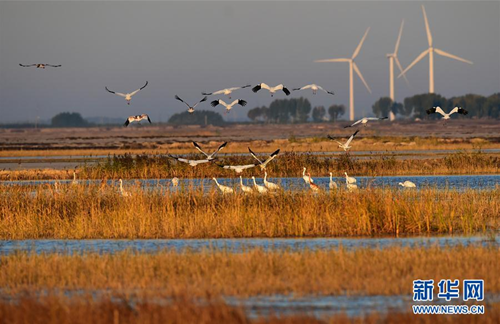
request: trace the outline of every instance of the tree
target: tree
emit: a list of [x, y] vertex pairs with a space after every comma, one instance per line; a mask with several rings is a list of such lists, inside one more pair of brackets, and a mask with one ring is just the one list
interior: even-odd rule
[[[403, 115], [410, 116], [413, 112], [413, 117], [422, 119], [427, 116], [426, 111], [430, 108], [437, 106], [443, 107], [447, 107], [447, 99], [438, 94], [430, 93], [426, 93], [413, 96], [414, 97], [405, 98], [404, 103], [404, 109], [401, 111]], [[432, 116], [429, 118], [439, 118], [436, 116]]]
[[483, 105], [482, 109], [486, 115], [484, 116], [488, 116], [492, 118], [500, 118], [500, 93], [496, 93], [488, 97]]
[[84, 127], [89, 126], [89, 123], [78, 113], [63, 112], [58, 114], [53, 117], [51, 121], [51, 125], [54, 127]]
[[219, 113], [211, 111], [199, 110], [192, 113], [186, 111], [172, 115], [168, 121], [168, 123], [179, 125], [202, 125], [200, 126], [206, 125], [223, 126], [225, 123], [222, 116]]
[[328, 108], [328, 112], [330, 116], [330, 120], [332, 121], [336, 121], [340, 116], [344, 115], [344, 114], [346, 110], [344, 105], [333, 105]]
[[389, 112], [391, 112], [392, 111], [395, 115], [403, 111], [403, 105], [400, 103], [394, 102], [388, 97], [383, 97], [376, 101], [372, 107], [372, 110], [374, 114], [378, 117], [385, 117], [389, 116]]
[[261, 116], [262, 112], [260, 107], [256, 107], [254, 108], [249, 110], [247, 114], [247, 116], [251, 121], [255, 122]]
[[314, 107], [312, 111], [312, 118], [314, 122], [321, 122], [325, 120], [326, 112], [325, 108], [322, 106], [316, 106], [318, 107]]

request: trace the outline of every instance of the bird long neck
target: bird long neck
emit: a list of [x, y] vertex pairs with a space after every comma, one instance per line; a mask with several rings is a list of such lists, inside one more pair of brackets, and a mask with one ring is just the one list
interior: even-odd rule
[[253, 181], [255, 186], [257, 186], [256, 182], [255, 177], [252, 177]]

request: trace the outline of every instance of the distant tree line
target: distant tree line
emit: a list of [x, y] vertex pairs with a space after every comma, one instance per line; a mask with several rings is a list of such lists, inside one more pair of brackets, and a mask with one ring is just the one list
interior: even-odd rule
[[216, 112], [203, 110], [199, 110], [192, 113], [186, 111], [172, 115], [168, 121], [168, 123], [178, 125], [198, 125], [202, 126], [211, 125], [218, 126], [222, 126], [226, 123], [223, 118], [220, 114]]

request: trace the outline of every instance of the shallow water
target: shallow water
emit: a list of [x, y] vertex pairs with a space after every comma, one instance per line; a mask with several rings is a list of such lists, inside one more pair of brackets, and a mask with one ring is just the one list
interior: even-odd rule
[[483, 236], [443, 236], [441, 237], [417, 237], [395, 238], [269, 238], [227, 239], [160, 239], [126, 240], [99, 239], [83, 240], [8, 240], [0, 241], [0, 254], [10, 254], [19, 251], [24, 251], [38, 253], [56, 253], [67, 254], [88, 252], [109, 253], [115, 253], [126, 250], [144, 253], [152, 253], [163, 250], [174, 250], [180, 252], [184, 251], [221, 250], [236, 253], [255, 248], [259, 248], [265, 251], [278, 250], [298, 251], [307, 250], [325, 250], [343, 248], [347, 250], [353, 250], [361, 248], [377, 248], [382, 249], [396, 246], [407, 247], [445, 247], [477, 245], [500, 245], [500, 235], [494, 240], [488, 240]]

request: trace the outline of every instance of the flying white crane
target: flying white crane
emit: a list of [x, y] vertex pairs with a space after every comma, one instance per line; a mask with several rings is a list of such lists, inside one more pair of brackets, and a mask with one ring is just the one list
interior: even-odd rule
[[355, 71], [358, 76], [361, 80], [369, 92], [371, 94], [371, 90], [363, 77], [359, 69], [354, 60], [359, 53], [367, 35], [370, 29], [368, 28], [365, 33], [359, 44], [355, 50], [351, 58], [344, 58], [330, 59], [316, 60], [315, 62], [349, 62], [349, 78], [350, 100], [350, 121], [353, 121], [355, 117], [354, 108], [354, 100], [353, 77], [353, 71]]
[[358, 129], [346, 142], [347, 143], [342, 144], [342, 143], [336, 140], [332, 137], [329, 134], [327, 137], [332, 140], [333, 140], [338, 143], [338, 147], [344, 149], [344, 151], [348, 151], [351, 147], [350, 144], [353, 139], [359, 131]]
[[253, 163], [255, 164], [241, 165], [222, 165], [216, 164], [224, 169], [233, 170], [238, 174], [244, 171], [244, 170], [252, 168], [258, 165], [258, 164]]
[[427, 110], [427, 114], [439, 113], [440, 114], [443, 116], [442, 120], [448, 120], [452, 114], [457, 113], [464, 115], [468, 115], [468, 111], [460, 107], [456, 107], [453, 109], [448, 113], [446, 113], [438, 106], [439, 107], [434, 107]]
[[306, 174], [306, 167], [303, 167], [303, 179], [307, 185], [308, 184], [311, 182], [314, 182], [314, 180], [307, 175]]
[[61, 65], [42, 64], [29, 64], [27, 65], [19, 64], [19, 66], [24, 67], [34, 67], [42, 69], [45, 69], [47, 67], [61, 67]]
[[429, 55], [429, 93], [434, 93], [434, 53], [466, 63], [473, 64], [473, 62], [459, 57], [433, 47], [433, 41], [427, 17], [425, 9], [422, 4], [422, 8], [425, 24], [427, 36], [429, 48], [424, 51], [407, 67], [401, 73], [398, 77], [400, 77], [406, 73], [409, 70], [418, 62], [427, 55]]
[[415, 183], [412, 182], [408, 180], [404, 181], [403, 183], [399, 182], [399, 185], [405, 188], [414, 188], [416, 187]]
[[329, 186], [330, 190], [336, 189], [338, 188], [337, 183], [333, 181], [333, 174], [334, 173], [330, 172], [330, 179]]
[[268, 188], [264, 187], [266, 186], [259, 185], [257, 184], [254, 176], [252, 176], [253, 181], [255, 189], [259, 192], [259, 193], [264, 194], [269, 192]]
[[211, 106], [214, 107], [215, 107], [220, 104], [221, 105], [223, 105], [226, 109], [225, 114], [229, 112], [232, 108], [234, 105], [238, 104], [242, 106], [245, 106], [247, 103], [247, 101], [240, 99], [235, 100], [229, 104], [220, 99], [219, 100], [215, 100], [211, 102]]
[[188, 108], [188, 112], [190, 113], [194, 113], [194, 108], [199, 104], [207, 100], [207, 98], [206, 96], [196, 103], [195, 105], [191, 106], [188, 104], [178, 96], [176, 95], [175, 94], [175, 98], [180, 101], [184, 103]]
[[263, 161], [259, 159], [253, 151], [248, 147], [248, 149], [250, 153], [259, 163], [259, 167], [263, 170], [265, 170], [268, 163], [272, 160], [279, 154], [280, 150], [280, 149], [277, 150], [270, 155], [269, 156], [266, 160]]
[[269, 91], [272, 98], [276, 91], [281, 90], [286, 94], [286, 96], [290, 95], [290, 91], [282, 84], [276, 85], [278, 86], [271, 87], [268, 85], [264, 83], [261, 83], [252, 88], [252, 91], [255, 93], [262, 89], [265, 89]]
[[300, 88], [295, 88], [291, 90], [295, 91], [300, 90], [311, 89], [314, 95], [316, 94], [318, 90], [320, 90], [328, 94], [334, 95], [334, 92], [328, 91], [321, 87], [321, 86], [314, 84], [310, 84], [305, 86], [304, 86]]
[[121, 196], [125, 197], [129, 197], [132, 195], [129, 192], [125, 191], [123, 187], [123, 183], [122, 179], [119, 179], [119, 188]]
[[[403, 70], [397, 55], [398, 50], [402, 34], [404, 23], [404, 19], [402, 21], [398, 36], [394, 51], [395, 52], [385, 55], [389, 60], [389, 69], [390, 81], [389, 79], [390, 94], [389, 96], [393, 103], [395, 101], [394, 84], [394, 63], [396, 63], [400, 71], [403, 72]], [[395, 120], [395, 116], [391, 109], [389, 116], [391, 121]], [[406, 75], [402, 74], [407, 84], [410, 85]]]
[[202, 153], [204, 155], [210, 160], [214, 159], [217, 153], [221, 150], [226, 147], [227, 143], [228, 142], [225, 142], [218, 147], [213, 153], [209, 154], [203, 151], [199, 145], [195, 142], [194, 141], [192, 142], [196, 149]]
[[240, 187], [243, 192], [248, 193], [253, 193], [253, 189], [249, 186], [247, 186], [243, 184], [242, 176], [240, 176]]
[[265, 171], [264, 182], [265, 187], [269, 189], [270, 190], [279, 190], [280, 188], [280, 186], [274, 183], [267, 181], [267, 171]]
[[151, 122], [150, 118], [147, 114], [140, 114], [142, 115], [129, 116], [124, 125], [126, 128], [130, 123], [135, 122], [139, 122], [146, 119], [151, 125]]
[[380, 117], [382, 118], [374, 117], [365, 117], [361, 119], [350, 125], [343, 127], [346, 128], [352, 127], [361, 123], [362, 124], [366, 127], [366, 123], [367, 125], [368, 121], [372, 121], [383, 120], [388, 119], [388, 117]]
[[200, 164], [209, 163], [215, 160], [215, 158], [210, 159], [196, 160], [190, 160], [173, 156], [171, 155], [167, 155], [168, 157], [176, 160], [183, 163], [189, 164], [190, 166], [195, 167]]
[[231, 93], [236, 90], [246, 88], [252, 86], [250, 85], [251, 84], [240, 87], [233, 87], [224, 89], [209, 93], [202, 92], [202, 95], [207, 95], [205, 96], [212, 95], [217, 95], [221, 94], [226, 95], [230, 100], [231, 98]]
[[227, 194], [234, 193], [234, 189], [228, 186], [223, 185], [219, 184], [216, 178], [212, 178], [215, 182], [218, 187], [223, 194]]
[[131, 98], [141, 90], [145, 88], [148, 84], [148, 81], [146, 81], [145, 85], [142, 87], [130, 93], [122, 93], [109, 90], [106, 86], [105, 89], [109, 92], [118, 96], [124, 97], [127, 102], [128, 105], [130, 105]]
[[357, 182], [357, 180], [353, 177], [347, 176], [349, 175], [345, 172], [344, 171], [346, 179], [346, 184], [353, 184]]

